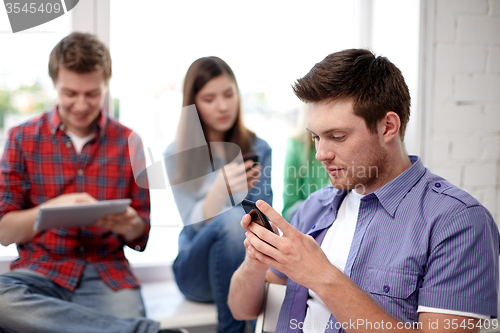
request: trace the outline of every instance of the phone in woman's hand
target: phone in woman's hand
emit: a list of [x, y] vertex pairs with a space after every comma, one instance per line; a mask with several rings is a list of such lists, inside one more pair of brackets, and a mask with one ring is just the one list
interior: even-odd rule
[[246, 169], [246, 171], [250, 170], [251, 168], [257, 164], [259, 160], [259, 156], [257, 154], [253, 153], [247, 153], [242, 156], [243, 157], [243, 161], [246, 162], [248, 160], [252, 160], [254, 162], [250, 168]]
[[253, 160], [255, 164], [256, 163], [259, 161], [259, 156], [257, 154], [253, 153], [247, 153], [242, 156], [243, 157], [243, 161], [246, 162], [248, 160]]

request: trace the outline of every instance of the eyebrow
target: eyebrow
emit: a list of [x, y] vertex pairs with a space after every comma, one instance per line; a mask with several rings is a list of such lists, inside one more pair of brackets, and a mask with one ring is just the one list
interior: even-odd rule
[[[326, 134], [337, 131], [344, 131], [347, 129], [337, 128], [333, 128], [322, 132], [322, 134]], [[306, 127], [306, 130], [312, 134], [317, 134], [311, 130], [310, 129]]]
[[[95, 89], [90, 91], [84, 92], [84, 94], [91, 94], [97, 92], [98, 92], [101, 90], [98, 88]], [[64, 88], [63, 86], [62, 90], [66, 92], [74, 93], [78, 93], [78, 92], [68, 88]]]
[[[200, 97], [200, 98], [209, 97], [216, 95], [216, 93], [205, 93], [207, 94], [202, 94]], [[230, 90], [232, 93], [233, 88], [231, 87], [228, 88], [221, 93], [225, 94], [228, 93]]]

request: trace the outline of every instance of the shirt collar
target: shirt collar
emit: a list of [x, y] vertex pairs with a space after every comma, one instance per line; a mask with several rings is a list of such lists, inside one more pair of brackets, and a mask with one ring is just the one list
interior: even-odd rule
[[330, 206], [331, 214], [325, 214], [320, 217], [319, 220], [310, 222], [315, 225], [307, 227], [308, 231], [309, 230], [308, 234], [313, 234], [311, 233], [318, 232], [329, 227], [335, 220], [338, 209], [348, 192], [349, 191], [335, 189], [331, 184], [319, 190], [324, 192], [319, 194], [317, 199], [320, 204], [325, 207]]
[[321, 205], [326, 206], [330, 204], [332, 204], [335, 211], [339, 207], [343, 199], [348, 192], [349, 191], [343, 190], [333, 189], [333, 185], [330, 185], [323, 188], [322, 191], [327, 193], [321, 194], [323, 195], [318, 196], [318, 201], [319, 201]]
[[[377, 197], [384, 209], [393, 217], [397, 208], [402, 200], [424, 174], [425, 172], [425, 168], [421, 160], [418, 156], [409, 156], [412, 166], [411, 166], [397, 177], [374, 192], [364, 197], [368, 198], [373, 195]], [[318, 200], [322, 206], [332, 205], [333, 212], [337, 211], [348, 191], [335, 189], [327, 191], [327, 189], [333, 186], [328, 186], [323, 189], [325, 194], [318, 196]]]
[[397, 177], [374, 192], [372, 194], [376, 196], [386, 211], [393, 217], [401, 201], [420, 179], [425, 173], [425, 168], [421, 160], [418, 156], [409, 156], [412, 165]]
[[[58, 108], [58, 104], [56, 104], [49, 113], [49, 121], [51, 132], [54, 135], [59, 128], [62, 132], [66, 130], [65, 126], [63, 123], [57, 110]], [[98, 121], [94, 123], [93, 128], [93, 132], [99, 132], [101, 136], [105, 136], [105, 130], [107, 123], [107, 118], [101, 110]]]

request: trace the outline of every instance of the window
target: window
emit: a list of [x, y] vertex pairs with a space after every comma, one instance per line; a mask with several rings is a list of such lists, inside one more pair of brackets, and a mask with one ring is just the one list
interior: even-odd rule
[[[227, 1], [144, 1], [139, 5], [134, 1], [111, 0], [110, 49], [113, 60], [113, 78], [111, 82], [111, 94], [114, 100], [119, 100], [119, 118], [121, 122], [137, 131], [141, 136], [146, 147], [151, 147], [155, 161], [160, 160], [166, 147], [174, 139], [182, 102], [182, 82], [189, 65], [199, 57], [214, 55], [224, 59], [232, 68], [237, 78], [242, 98], [245, 124], [260, 137], [266, 140], [273, 148], [272, 186], [274, 195], [273, 206], [280, 212], [282, 208], [282, 187], [284, 155], [287, 137], [292, 134], [301, 104], [292, 92], [291, 86], [295, 80], [308, 72], [313, 65], [330, 53], [353, 46], [353, 7], [351, 3], [344, 1], [284, 2], [255, 1], [244, 4]], [[151, 190], [152, 204], [152, 226], [151, 239], [146, 250], [147, 255], [126, 251], [130, 260], [150, 261], [173, 260], [177, 253], [177, 239], [182, 223], [170, 190]]]
[[[352, 47], [369, 47], [378, 54], [385, 55], [401, 69], [410, 87], [412, 98], [412, 113], [416, 110], [416, 88], [418, 63], [419, 0], [400, 1], [396, 0], [356, 0], [352, 2], [339, 0], [291, 1], [256, 1], [245, 3], [223, 0], [210, 1], [112, 0], [109, 12], [102, 10], [95, 0], [77, 4], [88, 6], [84, 15], [75, 10], [57, 19], [22, 33], [0, 35], [2, 50], [9, 50], [0, 54], [0, 108], [2, 101], [1, 90], [15, 91], [22, 86], [42, 87], [47, 105], [52, 105], [55, 95], [47, 70], [48, 55], [55, 44], [70, 31], [73, 13], [79, 30], [89, 21], [89, 29], [110, 29], [109, 41], [113, 62], [113, 77], [110, 83], [110, 91], [119, 120], [139, 133], [146, 147], [151, 147], [155, 160], [160, 160], [166, 147], [174, 138], [181, 106], [183, 78], [190, 64], [199, 57], [211, 55], [219, 56], [231, 66], [236, 75], [242, 97], [245, 124], [273, 147], [273, 206], [280, 212], [282, 208], [283, 168], [286, 140], [293, 132], [301, 105], [290, 88], [293, 82], [307, 73], [314, 64], [333, 52]], [[152, 208], [152, 230], [148, 247], [144, 253], [126, 249], [127, 256], [133, 264], [171, 262], [177, 254], [177, 239], [182, 223], [170, 190], [151, 190]], [[406, 143], [409, 153], [418, 153], [418, 118], [413, 114], [408, 130]], [[6, 129], [32, 113], [7, 115], [5, 130], [0, 132], [0, 151], [3, 147]], [[10, 31], [6, 12], [0, 8], [0, 31]], [[18, 255], [14, 246], [0, 248], [0, 257]], [[28, 104], [29, 98], [19, 97], [19, 105]], [[31, 107], [38, 112], [43, 109]]]
[[[72, 17], [71, 12], [44, 24], [25, 31], [12, 34], [9, 22], [4, 6], [0, 6], [0, 45], [2, 45], [2, 52], [0, 52], [0, 157], [3, 152], [8, 131], [12, 127], [52, 107], [56, 99], [56, 94], [51, 80], [48, 74], [48, 61], [50, 52], [56, 43], [71, 31], [71, 23]], [[4, 247], [0, 246], [0, 257], [11, 256], [17, 256], [15, 245]]]

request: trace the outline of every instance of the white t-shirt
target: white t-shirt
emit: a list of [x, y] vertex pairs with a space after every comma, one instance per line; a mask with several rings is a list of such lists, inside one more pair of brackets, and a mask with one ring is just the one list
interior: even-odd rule
[[66, 133], [71, 140], [74, 147], [78, 155], [79, 154], [80, 154], [83, 147], [83, 146], [93, 138], [95, 134], [93, 133], [85, 137], [80, 137], [69, 131], [66, 131]]
[[[338, 210], [336, 219], [327, 232], [322, 243], [321, 247], [331, 264], [335, 266], [343, 272], [347, 261], [357, 222], [361, 198], [365, 195], [359, 195], [356, 191], [350, 191], [346, 196]], [[329, 320], [331, 312], [314, 291], [309, 290], [309, 298], [306, 305], [308, 305], [305, 319], [303, 332], [307, 333], [318, 332], [323, 332], [325, 327]]]

